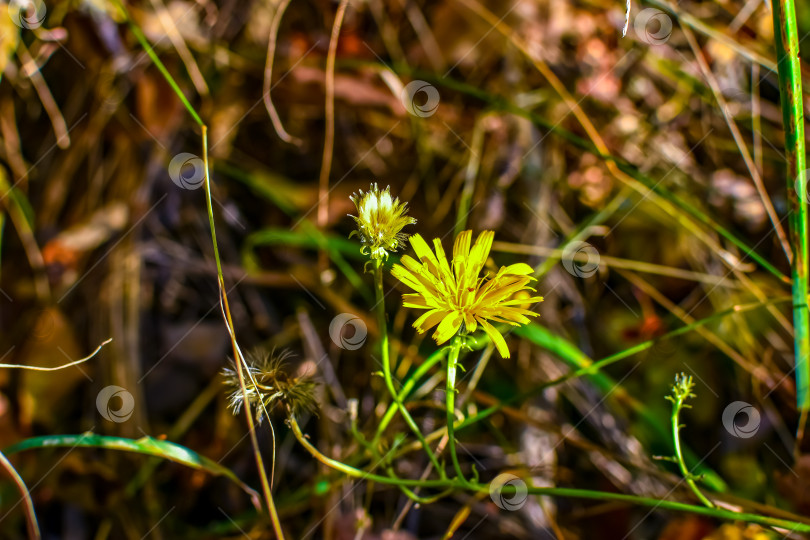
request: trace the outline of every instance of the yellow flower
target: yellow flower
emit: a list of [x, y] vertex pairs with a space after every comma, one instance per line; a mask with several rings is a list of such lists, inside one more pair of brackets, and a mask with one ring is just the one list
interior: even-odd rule
[[393, 265], [392, 275], [417, 292], [403, 295], [403, 306], [428, 310], [412, 325], [421, 333], [437, 325], [433, 338], [440, 345], [456, 334], [463, 326], [464, 332], [474, 332], [479, 324], [494, 343], [502, 357], [508, 358], [510, 354], [503, 336], [489, 321], [517, 326], [530, 322], [529, 317], [539, 315], [523, 307], [531, 303], [543, 301], [542, 297], [514, 297], [519, 291], [532, 290], [528, 285], [532, 278], [533, 269], [523, 262], [500, 268], [494, 276], [488, 274], [483, 277], [478, 277], [485, 264], [494, 238], [494, 231], [483, 231], [471, 248], [472, 231], [461, 232], [455, 241], [451, 266], [448, 262], [439, 239], [434, 239], [435, 256], [420, 235], [416, 234], [409, 239], [419, 262], [405, 254], [401, 260], [402, 265]]
[[406, 215], [408, 204], [399, 202], [398, 198], [392, 198], [389, 186], [380, 192], [376, 183], [371, 185], [369, 191], [365, 193], [361, 190], [350, 197], [355, 204], [358, 212], [357, 216], [350, 215], [356, 222], [359, 228], [349, 236], [357, 234], [362, 244], [361, 253], [370, 255], [372, 259], [388, 258], [388, 251], [396, 251], [407, 238], [407, 234], [401, 232], [404, 226], [416, 223], [415, 219]]

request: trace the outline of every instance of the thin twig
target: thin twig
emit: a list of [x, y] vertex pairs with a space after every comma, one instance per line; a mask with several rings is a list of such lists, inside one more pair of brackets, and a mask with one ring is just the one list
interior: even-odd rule
[[282, 0], [273, 14], [271, 25], [264, 73], [263, 88], [263, 100], [273, 126], [279, 138], [288, 143], [300, 146], [302, 142], [300, 139], [290, 135], [285, 129], [279, 117], [271, 96], [271, 90], [272, 76], [277, 43], [277, 38], [280, 25], [283, 16], [291, 0]]
[[751, 177], [765, 209], [789, 262], [793, 259], [791, 247], [784, 229], [768, 194], [763, 181], [745, 142], [734, 119], [729, 112], [727, 103], [717, 80], [710, 68], [703, 54], [691, 29], [687, 26], [681, 24], [681, 29], [697, 61], [698, 65], [716, 100]]
[[110, 338], [103, 342], [89, 355], [83, 358], [63, 365], [52, 367], [44, 367], [15, 364], [0, 364], [0, 368], [19, 369], [34, 371], [55, 371], [63, 369], [86, 362], [91, 359], [106, 345], [114, 340]]
[[[318, 227], [322, 230], [326, 227], [328, 216], [329, 177], [331, 172], [334, 148], [335, 115], [334, 110], [335, 66], [337, 47], [341, 27], [348, 4], [348, 0], [341, 0], [336, 13], [332, 29], [326, 64], [325, 81], [325, 132], [322, 162], [319, 179], [319, 190], [317, 220]], [[325, 269], [327, 262], [327, 255], [325, 251], [320, 251], [319, 264], [321, 270]]]

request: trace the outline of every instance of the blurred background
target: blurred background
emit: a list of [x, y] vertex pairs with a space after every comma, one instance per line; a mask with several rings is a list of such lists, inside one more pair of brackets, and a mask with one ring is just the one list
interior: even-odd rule
[[[488, 349], [466, 353], [458, 401], [466, 416], [521, 394], [521, 399], [459, 432], [460, 456], [487, 481], [508, 470], [538, 486], [573, 487], [694, 502], [674, 464], [653, 458], [673, 455], [667, 396], [676, 372], [694, 376], [697, 396], [682, 417], [689, 458], [710, 487], [752, 512], [808, 512], [809, 447], [798, 438], [787, 242], [788, 190], [770, 3], [754, 0], [633, 2], [627, 19], [625, 2], [597, 0], [436, 1], [154, 0], [127, 3], [131, 26], [115, 1], [37, 1], [0, 4], [0, 355], [4, 363], [51, 367], [78, 360], [113, 338], [92, 360], [53, 373], [0, 369], [0, 448], [31, 437], [92, 433], [136, 439], [146, 436], [173, 441], [224, 467], [251, 488], [260, 488], [244, 415], [233, 416], [221, 373], [233, 356], [221, 309], [203, 182], [202, 130], [137, 38], [142, 35], [208, 129], [213, 208], [223, 274], [237, 337], [243, 349], [290, 350], [289, 369], [316, 379], [319, 412], [301, 423], [321, 452], [344, 461], [358, 457], [348, 404], [357, 402], [357, 430], [372, 435], [384, 410], [371, 277], [352, 231], [350, 195], [376, 182], [407, 203], [418, 223], [405, 231], [443, 240], [446, 251], [459, 230], [495, 230], [494, 265], [526, 262], [537, 268], [538, 324], [507, 337], [513, 356], [505, 361]], [[376, 539], [453, 538], [779, 538], [765, 529], [612, 502], [530, 497], [511, 509], [486, 496], [454, 493], [432, 504], [412, 505], [397, 489], [344, 478], [319, 464], [294, 440], [280, 411], [271, 419], [275, 430], [275, 498], [288, 538]], [[50, 448], [44, 443], [9, 457], [31, 492], [44, 538], [274, 538], [269, 522], [234, 479], [160, 459], [97, 447]], [[416, 316], [401, 306], [403, 287], [386, 273], [386, 306], [401, 378], [437, 347], [410, 327]], [[629, 355], [597, 374], [537, 391], [544, 382], [707, 317], [707, 323]], [[412, 412], [426, 433], [443, 426], [440, 368], [418, 386]], [[25, 521], [14, 483], [0, 483], [0, 537], [25, 538]], [[393, 462], [398, 475], [417, 479], [429, 462], [413, 451]], [[265, 421], [257, 432], [266, 462], [272, 461], [273, 438]], [[797, 3], [801, 38], [810, 30], [810, 4]], [[412, 434], [398, 418], [385, 435]]]

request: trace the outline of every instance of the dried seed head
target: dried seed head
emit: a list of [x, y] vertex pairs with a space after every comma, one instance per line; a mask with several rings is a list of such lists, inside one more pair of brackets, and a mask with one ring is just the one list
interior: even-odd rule
[[[293, 354], [287, 349], [279, 354], [258, 349], [247, 354], [245, 360], [248, 366], [247, 374], [243, 371], [246, 392], [250, 406], [255, 408], [257, 423], [261, 422], [278, 402], [287, 406], [296, 413], [306, 412], [315, 414], [317, 410], [315, 395], [315, 382], [308, 377], [295, 377], [288, 374], [286, 362]], [[223, 369], [225, 383], [231, 390], [229, 397], [229, 406], [235, 415], [240, 412], [244, 402], [244, 398], [235, 366], [232, 361], [231, 367]]]

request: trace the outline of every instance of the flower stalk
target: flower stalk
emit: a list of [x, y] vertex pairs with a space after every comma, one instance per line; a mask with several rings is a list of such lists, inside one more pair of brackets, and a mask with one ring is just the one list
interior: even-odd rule
[[[447, 360], [446, 393], [446, 405], [448, 448], [456, 475], [465, 485], [469, 484], [464, 475], [457, 454], [454, 427], [456, 421], [455, 412], [455, 394], [456, 390], [455, 386], [459, 355], [460, 351], [463, 346], [463, 337], [457, 335], [449, 348]], [[477, 475], [473, 467], [473, 471], [477, 482]]]
[[703, 504], [709, 508], [715, 508], [715, 506], [700, 490], [697, 485], [695, 480], [697, 477], [688, 470], [683, 456], [679, 434], [680, 430], [684, 425], [680, 424], [679, 417], [681, 411], [685, 408], [692, 408], [686, 402], [686, 400], [696, 395], [692, 392], [694, 385], [692, 378], [682, 373], [676, 376], [675, 383], [672, 388], [672, 394], [665, 398], [673, 403], [671, 418], [672, 433], [675, 452], [675, 460], [687, 485]]
[[[408, 425], [422, 445], [431, 462], [438, 471], [443, 471], [433, 451], [416, 423], [404, 405], [394, 385], [391, 368], [390, 346], [387, 328], [387, 321], [384, 300], [383, 277], [383, 259], [374, 259], [374, 274], [376, 298], [375, 310], [377, 314], [380, 334], [381, 358], [385, 383], [392, 400], [392, 405], [396, 407]], [[371, 445], [376, 449], [381, 433], [379, 429]]]
[[[791, 520], [742, 512], [737, 512], [720, 508], [711, 508], [684, 503], [641, 496], [572, 488], [538, 487], [527, 487], [528, 494], [535, 496], [549, 496], [620, 502], [662, 510], [668, 510], [684, 512], [732, 521], [741, 521], [780, 528], [789, 531], [800, 533], [810, 532], [810, 524]], [[329, 467], [352, 477], [387, 485], [418, 487], [425, 489], [440, 489], [445, 493], [451, 490], [465, 490], [487, 496], [489, 492], [489, 485], [475, 482], [464, 482], [461, 478], [428, 479], [427, 480], [392, 478], [361, 470], [326, 456], [313, 445], [303, 433], [294, 415], [290, 413], [288, 422], [296, 439], [316, 460]]]

